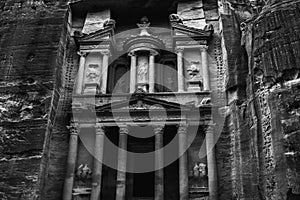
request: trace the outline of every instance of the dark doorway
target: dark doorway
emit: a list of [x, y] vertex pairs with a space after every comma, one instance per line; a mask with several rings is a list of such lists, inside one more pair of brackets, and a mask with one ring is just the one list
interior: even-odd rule
[[149, 172], [147, 173], [137, 173], [133, 175], [133, 196], [136, 197], [154, 197], [154, 172]]
[[[127, 180], [128, 188], [127, 195], [128, 199], [154, 199], [154, 184], [155, 177], [154, 179], [155, 172], [148, 172], [146, 173], [127, 173]], [[130, 128], [130, 136], [128, 136], [128, 150], [132, 152], [139, 153], [145, 153], [154, 151], [154, 143], [155, 139], [152, 135], [153, 131], [153, 127], [149, 127], [134, 127]], [[130, 166], [134, 169], [138, 161], [134, 159], [132, 160], [128, 160], [128, 166]], [[153, 164], [154, 167], [154, 158], [148, 161]], [[141, 138], [138, 136], [142, 136]]]

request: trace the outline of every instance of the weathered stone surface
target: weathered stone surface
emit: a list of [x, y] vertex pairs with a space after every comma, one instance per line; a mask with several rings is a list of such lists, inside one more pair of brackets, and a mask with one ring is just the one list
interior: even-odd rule
[[[297, 146], [294, 142], [289, 142], [289, 136], [284, 133], [290, 129], [293, 140], [298, 141], [299, 133], [293, 130], [298, 119], [295, 115], [297, 111], [297, 87], [299, 78], [298, 69], [299, 65], [297, 60], [299, 56], [298, 45], [299, 40], [298, 36], [299, 16], [295, 13], [298, 8], [299, 1], [267, 1], [265, 6], [254, 11], [263, 11], [259, 14], [251, 10], [245, 10], [247, 1], [230, 1], [232, 4], [225, 4], [222, 8], [222, 22], [224, 29], [225, 46], [228, 53], [228, 95], [230, 113], [225, 128], [218, 145], [219, 156], [226, 156], [233, 164], [227, 167], [228, 174], [219, 166], [219, 174], [232, 185], [219, 195], [226, 199], [230, 197], [248, 199], [282, 199], [297, 198], [299, 181], [298, 167], [292, 167], [298, 159]], [[221, 153], [220, 148], [230, 142], [231, 153]], [[262, 2], [258, 2], [257, 6], [263, 6]], [[244, 14], [251, 11], [252, 15]], [[292, 23], [286, 23], [287, 19]], [[224, 189], [224, 183], [220, 182]], [[228, 127], [230, 131], [228, 136]]]
[[[179, 1], [178, 12], [186, 26], [202, 28], [208, 23], [213, 25], [215, 30], [214, 37], [209, 45], [211, 82], [215, 97], [221, 101], [225, 99], [223, 91], [227, 90], [227, 105], [221, 109], [226, 109], [224, 126], [216, 147], [219, 195], [219, 199], [298, 199], [300, 192], [300, 145], [299, 119], [300, 113], [300, 85], [299, 81], [300, 57], [300, 0], [271, 0], [267, 1], [237, 0], [219, 1], [219, 15], [217, 11], [217, 1]], [[78, 58], [76, 54], [77, 46], [70, 34], [70, 24], [68, 20], [67, 1], [15, 0], [1, 1], [0, 0], [0, 75], [0, 199], [30, 199], [53, 200], [61, 199], [66, 169], [69, 133], [66, 127], [70, 120], [69, 114], [72, 101], [72, 92], [78, 64]], [[154, 7], [158, 2], [147, 0], [139, 1], [127, 0], [122, 2], [115, 0], [89, 1], [72, 1], [72, 9], [84, 12], [95, 7], [108, 7], [115, 4], [128, 5], [146, 10]], [[178, 163], [166, 169], [167, 182], [178, 182], [178, 174], [174, 175], [178, 167]], [[169, 11], [176, 11], [177, 0], [159, 2]], [[166, 198], [176, 199], [178, 188], [166, 188]], [[113, 196], [115, 181], [111, 181], [109, 196]], [[76, 20], [76, 30], [80, 30], [79, 26], [84, 26], [84, 21]]]
[[53, 123], [56, 108], [57, 96], [55, 92], [55, 88], [59, 88], [61, 84], [61, 70], [63, 54], [63, 34], [65, 26], [65, 17], [66, 9], [59, 6], [46, 5], [43, 1], [10, 1], [1, 1], [0, 34], [1, 39], [0, 44], [0, 97], [0, 163], [0, 199], [36, 199], [40, 184], [39, 176], [41, 172], [42, 155], [45, 150], [44, 142], [49, 130], [49, 125]]

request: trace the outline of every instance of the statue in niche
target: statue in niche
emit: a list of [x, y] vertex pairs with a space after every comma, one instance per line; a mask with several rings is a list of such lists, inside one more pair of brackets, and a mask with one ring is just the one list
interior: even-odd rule
[[189, 63], [191, 63], [189, 68], [187, 70], [189, 77], [189, 79], [193, 81], [194, 80], [199, 80], [201, 78], [200, 73], [200, 71], [198, 67], [199, 63], [198, 61], [192, 61]]
[[99, 69], [99, 65], [95, 64], [91, 64], [89, 65], [88, 66], [88, 67], [86, 71], [86, 82], [89, 83], [94, 83], [98, 82], [98, 78], [100, 77]]
[[88, 166], [88, 164], [80, 164], [76, 171], [76, 176], [80, 179], [87, 179], [91, 178], [92, 172], [92, 171]]
[[194, 167], [193, 168], [192, 187], [199, 188], [206, 188], [207, 186], [207, 179], [206, 164], [204, 163], [195, 163]]
[[148, 68], [148, 64], [147, 61], [143, 60], [142, 59], [139, 63], [138, 68], [138, 73], [137, 71], [138, 77], [138, 83], [146, 83], [147, 81]]

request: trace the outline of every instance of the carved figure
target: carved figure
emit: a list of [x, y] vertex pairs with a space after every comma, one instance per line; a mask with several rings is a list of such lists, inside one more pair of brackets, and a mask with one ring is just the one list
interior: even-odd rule
[[97, 80], [100, 75], [99, 74], [99, 65], [94, 64], [90, 64], [87, 69], [86, 74], [87, 82], [90, 83], [94, 83], [98, 81], [99, 80]]
[[81, 163], [77, 170], [76, 175], [78, 178], [83, 179], [87, 179], [91, 177], [92, 171], [88, 166], [87, 164], [84, 165], [82, 164]]
[[150, 36], [150, 35], [148, 31], [150, 24], [149, 19], [145, 16], [140, 19], [140, 23], [137, 24], [138, 28], [139, 26], [140, 31], [141, 31], [139, 35], [142, 36]]
[[199, 79], [200, 77], [199, 71], [200, 72], [197, 66], [198, 63], [199, 65], [199, 62], [193, 61], [192, 61], [190, 66], [187, 70], [187, 71], [189, 75], [191, 81], [192, 80]]
[[199, 167], [196, 162], [195, 165], [193, 169], [193, 176], [195, 177], [199, 177]]
[[143, 60], [139, 62], [138, 69], [138, 73], [137, 71], [138, 77], [138, 81], [139, 83], [143, 83], [146, 82], [147, 78], [148, 68], [148, 63], [145, 61]]
[[206, 164], [204, 163], [199, 163], [198, 167], [199, 165], [199, 173], [200, 177], [202, 177], [206, 176]]

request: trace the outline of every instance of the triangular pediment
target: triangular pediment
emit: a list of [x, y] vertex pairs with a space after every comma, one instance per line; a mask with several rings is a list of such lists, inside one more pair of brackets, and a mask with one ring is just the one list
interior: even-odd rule
[[166, 101], [146, 96], [147, 95], [133, 95], [129, 100], [121, 101], [116, 102], [103, 105], [96, 108], [97, 113], [98, 112], [123, 112], [127, 111], [134, 112], [147, 111], [151, 110], [152, 111], [165, 111], [163, 110], [175, 112], [189, 111], [191, 108], [187, 106], [176, 103]]

